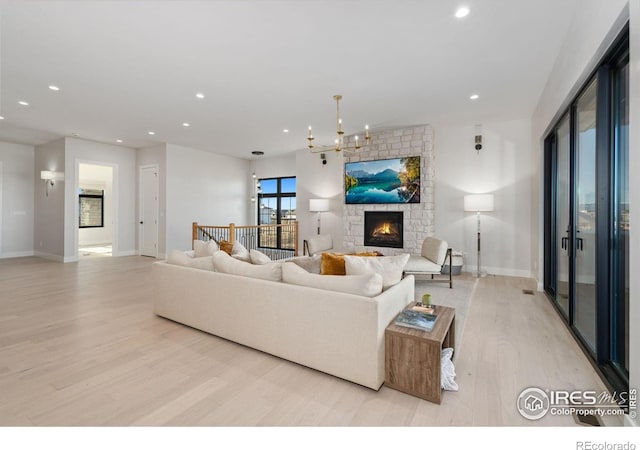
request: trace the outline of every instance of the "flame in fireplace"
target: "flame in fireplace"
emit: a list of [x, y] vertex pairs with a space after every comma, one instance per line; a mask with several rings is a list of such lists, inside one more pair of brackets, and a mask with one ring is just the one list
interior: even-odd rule
[[373, 231], [372, 236], [379, 236], [397, 234], [392, 228], [391, 224], [387, 222], [385, 222], [379, 226]]

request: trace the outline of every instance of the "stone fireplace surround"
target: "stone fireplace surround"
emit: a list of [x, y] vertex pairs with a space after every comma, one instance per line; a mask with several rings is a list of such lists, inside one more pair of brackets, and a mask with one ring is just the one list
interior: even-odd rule
[[[421, 204], [391, 204], [373, 205], [343, 204], [344, 240], [343, 244], [346, 252], [379, 251], [386, 255], [393, 255], [405, 253], [420, 254], [423, 240], [435, 233], [435, 155], [433, 137], [433, 128], [429, 124], [423, 125], [376, 131], [371, 132], [371, 143], [366, 148], [360, 149], [358, 153], [345, 155], [344, 162], [352, 162], [394, 158], [408, 156], [421, 156]], [[403, 248], [364, 246], [364, 211], [404, 211]], [[345, 143], [352, 142], [352, 135], [345, 138]]]

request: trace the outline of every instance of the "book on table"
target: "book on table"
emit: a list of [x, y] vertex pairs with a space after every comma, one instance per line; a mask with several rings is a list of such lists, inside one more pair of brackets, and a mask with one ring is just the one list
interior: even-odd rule
[[395, 320], [395, 324], [401, 326], [418, 329], [424, 331], [431, 331], [436, 323], [437, 315], [411, 310], [405, 310], [400, 313]]
[[409, 309], [416, 311], [430, 314], [434, 314], [435, 312], [435, 305], [423, 306], [418, 305], [414, 305]]

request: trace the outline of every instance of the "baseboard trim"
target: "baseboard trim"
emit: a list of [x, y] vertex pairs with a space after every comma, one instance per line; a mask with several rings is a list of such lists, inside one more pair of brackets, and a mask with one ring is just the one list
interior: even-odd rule
[[69, 257], [64, 257], [64, 261], [62, 262], [66, 263], [77, 262], [79, 261], [79, 257], [77, 256], [71, 256]]
[[58, 262], [65, 262], [64, 259], [66, 259], [62, 256], [48, 253], [45, 252], [35, 251], [34, 256], [49, 260], [55, 261]]
[[23, 257], [27, 257], [34, 256], [34, 252], [32, 251], [27, 251], [23, 252], [9, 252], [0, 254], [0, 259], [18, 258]]
[[489, 267], [485, 267], [486, 272], [491, 275], [495, 275], [515, 277], [528, 278], [532, 278], [530, 271], [526, 270], [511, 269], [507, 268]]

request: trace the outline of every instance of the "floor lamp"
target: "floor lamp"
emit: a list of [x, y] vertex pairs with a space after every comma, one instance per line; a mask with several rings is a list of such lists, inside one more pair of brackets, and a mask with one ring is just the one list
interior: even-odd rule
[[317, 233], [319, 236], [321, 227], [320, 217], [320, 213], [323, 212], [329, 211], [329, 199], [309, 199], [309, 212], [317, 212]]
[[481, 272], [481, 237], [480, 214], [482, 212], [487, 212], [494, 211], [494, 194], [470, 194], [464, 196], [464, 210], [470, 212], [476, 212], [477, 216], [477, 271], [475, 275], [476, 277], [480, 277], [486, 275]]

